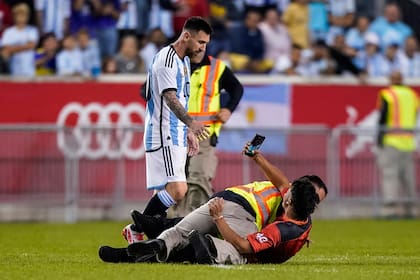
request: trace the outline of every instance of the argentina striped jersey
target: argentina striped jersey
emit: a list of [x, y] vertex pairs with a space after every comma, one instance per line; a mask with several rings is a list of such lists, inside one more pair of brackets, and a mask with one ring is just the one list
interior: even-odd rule
[[153, 60], [148, 72], [147, 83], [147, 100], [144, 139], [144, 143], [146, 151], [151, 151], [159, 149], [164, 145], [170, 144], [183, 147], [187, 146], [186, 136], [187, 134], [187, 126], [177, 118], [168, 106], [162, 94], [169, 90], [174, 90], [179, 101], [186, 110], [189, 96], [190, 70], [190, 62], [187, 56], [182, 59], [177, 55], [175, 49], [171, 46], [167, 46], [157, 53]]

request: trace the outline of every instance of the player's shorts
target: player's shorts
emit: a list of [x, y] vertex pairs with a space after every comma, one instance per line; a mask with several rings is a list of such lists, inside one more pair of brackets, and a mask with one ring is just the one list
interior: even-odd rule
[[163, 146], [161, 149], [151, 152], [146, 152], [146, 172], [147, 190], [159, 190], [163, 189], [168, 182], [186, 182], [186, 175], [185, 170], [187, 154], [187, 147], [183, 147], [171, 145], [167, 146]]

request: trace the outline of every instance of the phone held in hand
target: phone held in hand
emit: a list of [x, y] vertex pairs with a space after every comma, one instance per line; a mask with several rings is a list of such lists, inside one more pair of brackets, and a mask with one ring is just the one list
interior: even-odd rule
[[251, 141], [251, 143], [247, 150], [246, 149], [245, 155], [249, 156], [253, 156], [254, 155], [254, 151], [259, 149], [264, 141], [266, 137], [258, 134], [257, 133]]

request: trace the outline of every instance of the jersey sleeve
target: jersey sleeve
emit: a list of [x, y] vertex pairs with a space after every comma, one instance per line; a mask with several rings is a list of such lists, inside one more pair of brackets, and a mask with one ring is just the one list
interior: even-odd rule
[[177, 67], [175, 62], [174, 61], [173, 66], [174, 67], [162, 66], [158, 67], [157, 69], [158, 91], [159, 95], [169, 90], [172, 90], [177, 91]]
[[275, 247], [276, 245], [280, 243], [281, 239], [280, 232], [277, 226], [275, 225], [278, 223], [272, 223], [265, 227], [259, 232], [254, 233], [247, 236], [247, 240], [248, 240], [255, 254], [266, 249]]

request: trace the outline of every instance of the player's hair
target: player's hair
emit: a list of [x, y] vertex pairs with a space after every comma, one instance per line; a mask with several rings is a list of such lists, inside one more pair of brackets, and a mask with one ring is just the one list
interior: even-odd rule
[[204, 32], [209, 35], [211, 35], [213, 31], [209, 23], [201, 17], [197, 16], [193, 16], [188, 19], [187, 20], [184, 24], [183, 29], [184, 30], [195, 32], [203, 31]]
[[308, 177], [302, 177], [292, 182], [291, 194], [291, 198], [292, 204], [297, 220], [304, 220], [308, 218], [310, 214], [312, 214], [320, 200], [316, 192], [315, 188], [313, 184]]

